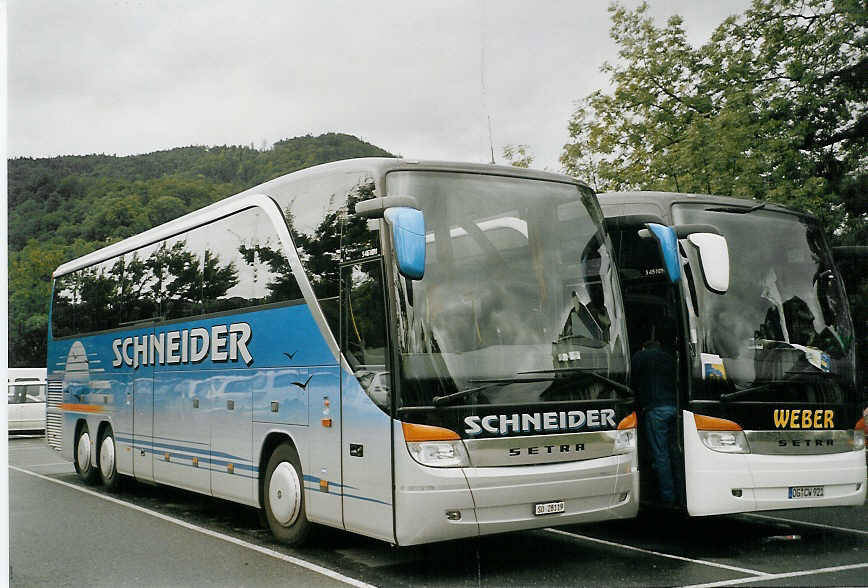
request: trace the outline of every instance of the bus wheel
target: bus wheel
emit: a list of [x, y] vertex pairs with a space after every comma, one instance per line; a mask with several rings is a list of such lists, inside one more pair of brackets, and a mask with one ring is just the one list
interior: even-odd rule
[[92, 443], [86, 423], [83, 423], [78, 432], [75, 444], [75, 462], [74, 460], [75, 469], [81, 479], [87, 484], [94, 484], [97, 480], [98, 472], [91, 459], [92, 449]]
[[119, 487], [120, 478], [117, 472], [116, 465], [116, 446], [111, 427], [107, 426], [103, 431], [100, 438], [99, 447], [99, 471], [102, 482], [105, 488], [110, 491], [117, 491]]
[[310, 533], [310, 524], [306, 517], [305, 509], [303, 477], [297, 452], [291, 444], [283, 443], [276, 448], [269, 459], [266, 471], [264, 494], [264, 505], [265, 513], [270, 529], [277, 540], [288, 545], [301, 545]]

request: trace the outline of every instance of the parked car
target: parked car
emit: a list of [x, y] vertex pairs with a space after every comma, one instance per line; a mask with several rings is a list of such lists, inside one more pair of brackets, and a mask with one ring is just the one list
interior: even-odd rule
[[46, 368], [9, 368], [7, 377], [8, 395], [8, 433], [44, 433], [45, 429], [46, 385]]

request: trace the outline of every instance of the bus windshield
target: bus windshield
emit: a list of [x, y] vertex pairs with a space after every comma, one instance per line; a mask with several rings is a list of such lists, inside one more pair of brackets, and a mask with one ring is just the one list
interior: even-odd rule
[[414, 195], [425, 213], [427, 254], [424, 279], [418, 281], [400, 280], [396, 284], [398, 304], [398, 345], [401, 361], [399, 406], [411, 407], [531, 404], [549, 402], [623, 398], [631, 394], [626, 386], [627, 356], [626, 334], [619, 289], [594, 193], [572, 184], [480, 174], [400, 171], [387, 174], [388, 194]]
[[696, 355], [695, 372], [701, 383], [693, 392], [697, 399], [732, 401], [793, 402], [848, 402], [854, 389], [855, 365], [852, 324], [827, 244], [817, 223], [799, 215], [762, 210], [715, 208], [710, 206], [677, 204], [672, 208], [676, 224], [709, 224], [717, 227], [727, 239], [731, 263], [730, 287], [725, 294], [714, 294], [704, 287], [696, 259], [691, 259], [693, 292], [697, 298], [699, 351]]

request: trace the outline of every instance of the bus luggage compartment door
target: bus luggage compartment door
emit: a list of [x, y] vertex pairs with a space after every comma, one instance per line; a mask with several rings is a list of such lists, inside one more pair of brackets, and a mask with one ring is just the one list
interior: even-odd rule
[[306, 389], [309, 411], [308, 419], [310, 434], [310, 441], [307, 461], [304, 465], [305, 473], [305, 493], [308, 515], [311, 520], [343, 528], [342, 491], [341, 442], [340, 378], [338, 366], [323, 366], [299, 370], [305, 373], [299, 380], [307, 383]]
[[137, 479], [148, 480], [153, 480], [153, 431], [154, 407], [153, 368], [149, 366], [142, 366], [134, 378], [132, 386], [133, 390], [133, 474]]

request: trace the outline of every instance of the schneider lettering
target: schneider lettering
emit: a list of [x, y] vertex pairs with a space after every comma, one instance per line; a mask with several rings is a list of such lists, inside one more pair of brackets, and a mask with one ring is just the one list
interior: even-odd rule
[[525, 433], [545, 431], [573, 431], [585, 429], [592, 429], [615, 428], [615, 411], [611, 409], [592, 409], [587, 411], [575, 410], [569, 411], [534, 413], [514, 413], [510, 415], [502, 414], [494, 414], [482, 416], [475, 415], [466, 417], [464, 421], [466, 426], [465, 433], [469, 435], [479, 435], [484, 431], [492, 434], [507, 435], [514, 433]]
[[238, 361], [239, 355], [247, 366], [254, 362], [247, 346], [252, 336], [252, 329], [248, 323], [242, 323], [222, 324], [214, 325], [209, 329], [199, 327], [124, 338], [113, 340], [112, 347], [114, 354], [113, 367], [124, 365], [136, 369], [140, 366], [155, 365], [198, 363], [210, 355], [210, 359], [215, 362]]

